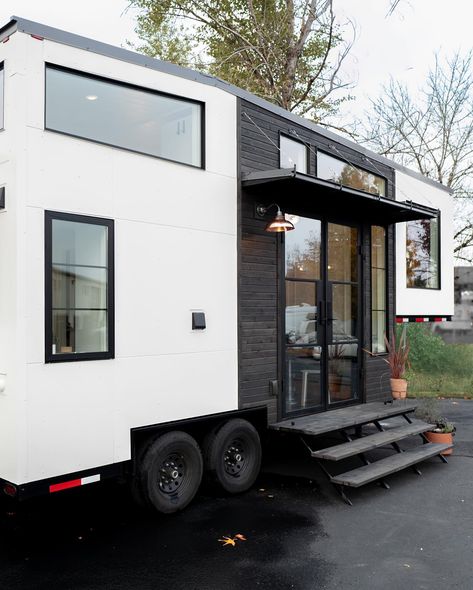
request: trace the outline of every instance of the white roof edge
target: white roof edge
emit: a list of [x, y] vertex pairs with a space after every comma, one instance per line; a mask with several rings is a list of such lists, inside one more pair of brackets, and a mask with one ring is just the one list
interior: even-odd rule
[[400, 171], [417, 179], [432, 185], [451, 194], [453, 190], [440, 183], [374, 152], [356, 143], [301, 117], [289, 112], [278, 106], [218, 78], [125, 49], [108, 44], [12, 15], [10, 22], [0, 28], [0, 42], [7, 37], [17, 31], [36, 36], [55, 42], [102, 55], [200, 83], [213, 86], [295, 123], [362, 154], [367, 158]]

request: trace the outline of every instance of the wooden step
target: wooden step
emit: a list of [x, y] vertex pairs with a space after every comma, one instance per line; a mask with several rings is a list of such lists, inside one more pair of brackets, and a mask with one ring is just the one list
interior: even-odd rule
[[269, 429], [311, 436], [316, 436], [366, 424], [396, 416], [406, 415], [416, 410], [418, 402], [410, 400], [395, 400], [391, 403], [374, 402], [341, 408], [320, 413], [286, 419], [282, 421], [270, 424]]
[[331, 482], [340, 485], [354, 487], [358, 487], [404, 469], [431, 457], [438, 455], [442, 452], [452, 447], [453, 445], [428, 443], [401, 453], [398, 453], [372, 463], [336, 476], [331, 477]]
[[334, 461], [338, 461], [376, 448], [388, 444], [399, 441], [413, 435], [420, 434], [432, 429], [433, 426], [421, 421], [417, 421], [411, 424], [407, 424], [384, 431], [380, 432], [331, 447], [312, 452], [311, 455], [316, 458]]

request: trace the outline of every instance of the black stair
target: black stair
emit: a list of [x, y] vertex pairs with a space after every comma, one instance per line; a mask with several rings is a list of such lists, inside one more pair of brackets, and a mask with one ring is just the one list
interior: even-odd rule
[[413, 435], [420, 434], [432, 429], [432, 425], [426, 423], [421, 421], [417, 421], [411, 424], [407, 424], [384, 431], [348, 442], [334, 446], [315, 451], [311, 451], [311, 456], [318, 459], [337, 461], [351, 457], [374, 449], [384, 445], [399, 441]]
[[331, 477], [331, 482], [338, 485], [354, 487], [359, 487], [363, 485], [382, 478], [387, 475], [397, 472], [431, 457], [438, 455], [452, 446], [450, 445], [429, 443], [385, 458], [339, 475]]

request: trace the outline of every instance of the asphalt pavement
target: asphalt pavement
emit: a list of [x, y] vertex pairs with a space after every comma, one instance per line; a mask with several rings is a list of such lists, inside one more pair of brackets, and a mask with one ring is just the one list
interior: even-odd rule
[[[421, 464], [422, 477], [409, 470], [389, 477], [390, 491], [373, 483], [351, 492], [352, 508], [342, 502], [316, 466], [291, 439], [280, 439], [266, 452], [263, 471], [253, 490], [238, 496], [224, 496], [204, 487], [185, 512], [168, 516], [151, 515], [133, 506], [125, 486], [114, 483], [94, 485], [26, 503], [17, 511], [3, 505], [0, 514], [0, 589], [27, 590], [60, 589], [214, 590], [293, 589], [298, 590], [349, 589], [418, 590], [436, 587], [473, 590], [473, 401], [445, 399], [442, 403], [444, 413], [458, 425], [454, 453], [445, 465], [437, 457]], [[235, 543], [224, 544], [226, 537]]]

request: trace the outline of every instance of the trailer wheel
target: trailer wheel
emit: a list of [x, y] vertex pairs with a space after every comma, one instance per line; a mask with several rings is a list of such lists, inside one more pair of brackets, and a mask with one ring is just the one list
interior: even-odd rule
[[149, 447], [145, 453], [139, 469], [140, 473], [141, 491], [148, 504], [159, 512], [166, 513], [171, 513], [181, 510], [187, 506], [195, 496], [201, 482], [203, 469], [203, 462], [199, 447], [195, 440], [185, 432], [173, 431], [158, 437]]
[[210, 479], [219, 484], [226, 491], [230, 493], [238, 493], [248, 490], [254, 483], [259, 473], [261, 464], [261, 445], [258, 433], [254, 426], [244, 419], [232, 419], [208, 434], [203, 445], [205, 467], [209, 473]]

